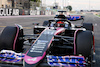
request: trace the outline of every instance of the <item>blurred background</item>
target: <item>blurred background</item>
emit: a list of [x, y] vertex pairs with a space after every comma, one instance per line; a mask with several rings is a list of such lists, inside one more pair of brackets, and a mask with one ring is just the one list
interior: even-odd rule
[[[70, 13], [79, 13], [86, 12], [90, 12], [94, 14], [100, 15], [100, 10], [99, 6], [100, 2], [99, 0], [0, 0], [0, 9], [4, 9], [5, 11], [7, 11], [6, 9], [18, 9], [19, 11], [19, 15], [53, 15], [57, 14], [57, 11], [60, 10], [64, 10]], [[2, 14], [2, 12], [4, 10], [0, 11]], [[8, 11], [9, 14], [9, 10]], [[6, 12], [4, 12], [6, 13], [8, 12]]]

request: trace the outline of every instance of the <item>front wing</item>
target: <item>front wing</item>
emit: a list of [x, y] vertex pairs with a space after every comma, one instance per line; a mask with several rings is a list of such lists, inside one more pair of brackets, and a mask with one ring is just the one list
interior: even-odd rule
[[50, 66], [85, 66], [86, 64], [84, 56], [52, 56], [48, 55], [47, 57], [47, 61]]

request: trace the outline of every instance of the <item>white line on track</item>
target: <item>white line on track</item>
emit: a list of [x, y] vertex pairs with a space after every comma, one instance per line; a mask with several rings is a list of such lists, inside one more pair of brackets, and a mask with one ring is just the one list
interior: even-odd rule
[[[33, 29], [30, 27], [22, 27], [25, 29]], [[0, 26], [1, 27], [3, 28], [7, 26]]]
[[27, 17], [54, 17], [56, 15], [20, 15], [18, 16], [0, 16], [0, 18], [17, 18], [24, 17], [22, 18]]

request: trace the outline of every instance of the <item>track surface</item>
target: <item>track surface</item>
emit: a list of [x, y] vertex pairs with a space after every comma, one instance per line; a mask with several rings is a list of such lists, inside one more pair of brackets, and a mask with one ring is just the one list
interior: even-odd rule
[[[14, 24], [19, 24], [23, 26], [24, 28], [24, 34], [32, 34], [33, 32], [32, 28], [33, 30], [33, 26], [32, 23], [35, 22], [39, 22], [41, 26], [43, 22], [43, 21], [51, 19], [53, 19], [53, 17], [45, 16], [47, 17], [40, 16], [42, 17], [35, 17], [29, 16], [31, 17], [27, 16], [29, 17], [24, 16], [26, 17], [9, 17], [11, 18], [8, 17], [0, 18], [0, 31], [2, 31], [2, 29], [6, 26], [14, 26]], [[86, 13], [84, 22], [93, 23], [94, 25], [94, 30], [95, 34], [94, 32], [95, 38], [95, 44], [96, 58], [96, 62], [93, 66], [92, 64], [92, 67], [100, 67], [100, 18], [97, 17], [91, 14], [87, 14]], [[75, 24], [79, 24], [83, 21], [81, 20], [77, 21], [73, 21], [71, 22]]]

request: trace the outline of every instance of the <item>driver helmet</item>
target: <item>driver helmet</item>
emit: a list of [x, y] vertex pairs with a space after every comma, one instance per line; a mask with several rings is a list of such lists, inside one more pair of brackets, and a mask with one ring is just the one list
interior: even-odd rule
[[65, 27], [65, 26], [64, 22], [60, 21], [57, 22], [57, 27]]

